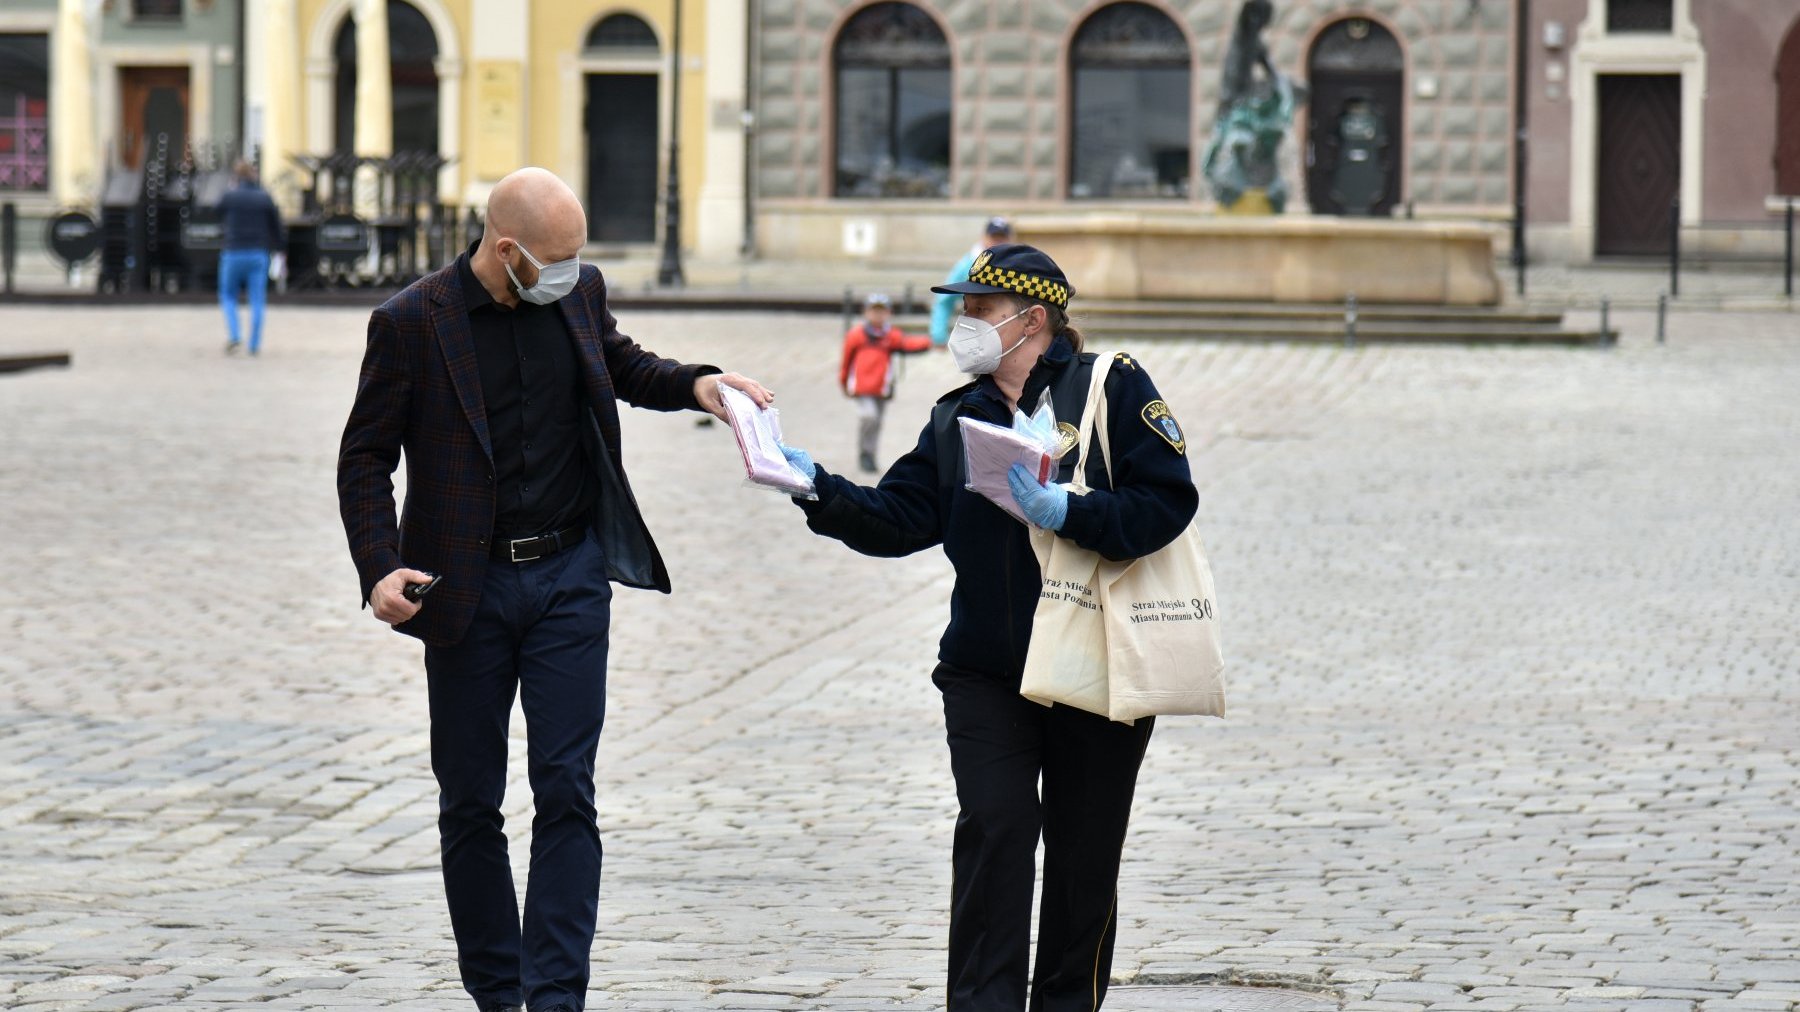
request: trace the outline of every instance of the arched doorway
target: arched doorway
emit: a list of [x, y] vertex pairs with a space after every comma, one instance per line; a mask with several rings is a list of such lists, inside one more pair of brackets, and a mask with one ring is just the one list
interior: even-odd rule
[[[392, 103], [392, 152], [436, 152], [440, 150], [439, 128], [440, 87], [436, 68], [438, 45], [436, 34], [426, 16], [406, 0], [388, 0], [387, 12]], [[333, 137], [335, 152], [354, 151], [357, 63], [355, 18], [346, 15], [338, 29], [332, 46], [335, 65]]]
[[659, 130], [661, 50], [655, 31], [639, 17], [620, 12], [603, 18], [589, 31], [583, 46], [583, 64], [595, 71], [585, 74], [586, 200], [590, 241], [621, 243], [646, 243], [655, 241], [659, 160], [662, 148]]
[[835, 111], [833, 193], [841, 197], [948, 197], [950, 190], [952, 88], [950, 48], [942, 30], [929, 14], [910, 3], [886, 2], [868, 6], [846, 21], [832, 46]]
[[1103, 7], [1091, 14], [1076, 32], [1070, 51], [1072, 91], [1069, 193], [1072, 198], [1184, 198], [1189, 194], [1192, 163], [1191, 58], [1187, 40], [1176, 23], [1159, 8], [1140, 2], [1120, 2]]
[[1385, 27], [1368, 18], [1345, 18], [1326, 27], [1315, 40], [1308, 58], [1309, 86], [1306, 167], [1308, 203], [1315, 214], [1387, 216], [1399, 199], [1404, 145], [1402, 114], [1405, 83], [1404, 56], [1397, 40]]
[[1788, 31], [1778, 56], [1776, 75], [1778, 83], [1778, 117], [1776, 137], [1777, 192], [1786, 195], [1800, 195], [1800, 19]]

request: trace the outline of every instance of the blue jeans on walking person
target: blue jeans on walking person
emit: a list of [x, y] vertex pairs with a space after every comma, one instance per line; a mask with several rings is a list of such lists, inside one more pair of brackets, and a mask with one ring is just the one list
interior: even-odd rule
[[259, 353], [266, 299], [270, 254], [265, 250], [240, 249], [223, 251], [219, 265], [219, 298], [228, 324], [229, 348], [239, 347], [241, 338], [237, 307], [237, 296], [240, 288], [247, 289], [251, 314], [251, 333], [248, 351], [253, 355]]
[[[460, 643], [424, 650], [429, 692], [432, 767], [440, 788], [439, 825], [444, 879], [463, 985], [479, 1006], [585, 1007], [603, 854], [596, 823], [594, 766], [604, 714], [611, 590], [601, 546], [591, 532], [582, 543], [551, 556], [520, 563], [493, 561], [488, 566], [476, 615]], [[526, 722], [528, 777], [534, 800], [529, 878], [522, 913], [517, 902], [501, 809], [507, 781], [508, 726], [516, 693]]]

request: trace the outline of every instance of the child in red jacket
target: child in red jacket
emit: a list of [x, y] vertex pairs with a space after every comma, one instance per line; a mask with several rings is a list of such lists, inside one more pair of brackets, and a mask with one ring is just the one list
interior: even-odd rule
[[857, 402], [859, 463], [864, 472], [877, 471], [876, 458], [880, 430], [886, 402], [892, 397], [895, 377], [891, 365], [894, 353], [909, 354], [928, 350], [933, 346], [929, 336], [910, 337], [891, 324], [891, 304], [887, 294], [871, 293], [866, 299], [862, 322], [851, 328], [846, 335], [839, 373], [839, 386]]

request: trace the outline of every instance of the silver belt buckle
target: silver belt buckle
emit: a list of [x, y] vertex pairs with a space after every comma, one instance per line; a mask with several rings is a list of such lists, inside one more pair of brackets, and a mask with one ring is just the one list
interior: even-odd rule
[[512, 561], [516, 563], [535, 560], [542, 557], [541, 554], [528, 556], [523, 558], [519, 557], [518, 552], [518, 545], [524, 543], [540, 540], [539, 538], [528, 538], [526, 539], [517, 539], [509, 542], [509, 553]]

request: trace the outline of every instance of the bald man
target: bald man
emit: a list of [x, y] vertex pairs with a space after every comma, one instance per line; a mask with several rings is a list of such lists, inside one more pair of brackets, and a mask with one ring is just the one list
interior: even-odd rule
[[[439, 784], [442, 865], [462, 982], [481, 1010], [581, 1012], [586, 995], [602, 858], [595, 818], [593, 769], [604, 709], [611, 583], [670, 591], [668, 574], [640, 514], [622, 465], [618, 400], [654, 410], [700, 409], [724, 418], [720, 385], [729, 384], [767, 406], [774, 394], [744, 376], [657, 357], [617, 330], [599, 270], [578, 260], [587, 232], [584, 209], [568, 186], [546, 170], [527, 167], [506, 177], [492, 190], [484, 236], [453, 264], [413, 284], [372, 312], [357, 392], [341, 442], [338, 472], [340, 507], [365, 606], [397, 631], [424, 640], [433, 770]], [[521, 918], [502, 829], [509, 719], [516, 693], [527, 724], [528, 773], [535, 802], [529, 882]], [[392, 476], [404, 451], [407, 469], [406, 502], [396, 519]]]

